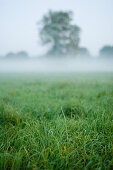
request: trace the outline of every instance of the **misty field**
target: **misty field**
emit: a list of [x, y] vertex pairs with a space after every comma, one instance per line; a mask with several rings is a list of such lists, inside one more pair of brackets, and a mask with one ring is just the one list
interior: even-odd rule
[[0, 73], [0, 170], [11, 169], [31, 169], [35, 170], [42, 169], [109, 169], [113, 169], [113, 143], [112, 145], [113, 138], [113, 73], [79, 73], [74, 73], [33, 73]]

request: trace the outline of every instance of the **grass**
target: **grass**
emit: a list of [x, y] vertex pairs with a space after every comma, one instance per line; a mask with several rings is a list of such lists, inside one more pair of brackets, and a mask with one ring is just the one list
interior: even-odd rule
[[32, 170], [41, 169], [107, 169], [113, 169], [113, 143], [112, 145], [113, 137], [113, 73], [59, 73], [55, 74], [51, 73], [47, 74], [25, 73], [27, 74], [13, 73], [1, 73], [0, 76], [0, 170], [11, 169], [34, 169]]

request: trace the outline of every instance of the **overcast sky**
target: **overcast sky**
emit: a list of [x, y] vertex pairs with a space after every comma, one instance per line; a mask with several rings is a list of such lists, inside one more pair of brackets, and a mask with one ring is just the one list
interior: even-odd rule
[[80, 36], [81, 40], [80, 45], [88, 48], [92, 55], [97, 55], [99, 50], [102, 46], [106, 44], [113, 45], [113, 0], [0, 0], [0, 55], [3, 55], [11, 51], [16, 52], [21, 50], [25, 50], [32, 55], [36, 55], [41, 54], [45, 52], [45, 48], [41, 47], [38, 36], [38, 32], [36, 24], [49, 9], [54, 10], [72, 10], [74, 13], [74, 23], [81, 27], [82, 32]]

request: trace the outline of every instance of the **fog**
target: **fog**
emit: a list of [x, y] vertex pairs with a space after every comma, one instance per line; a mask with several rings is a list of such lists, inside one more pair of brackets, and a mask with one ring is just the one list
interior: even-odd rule
[[67, 0], [69, 1], [61, 0], [47, 0], [49, 1], [41, 0], [43, 1], [35, 0], [0, 0], [0, 51], [0, 55], [4, 55], [10, 51], [18, 51], [23, 49], [27, 51], [33, 55], [41, 54], [45, 53], [44, 48], [40, 44], [36, 45], [39, 40], [37, 33], [37, 28], [36, 23], [41, 20], [42, 16], [49, 10], [57, 11], [61, 10], [66, 11], [72, 10], [74, 13], [74, 19], [73, 23], [77, 24], [82, 30], [80, 45], [85, 46], [90, 50], [93, 55], [98, 54], [98, 50], [105, 44], [113, 44], [113, 0]]
[[105, 59], [91, 58], [87, 59], [81, 58], [82, 59], [76, 58], [77, 59], [69, 58], [63, 58], [61, 59], [57, 58], [53, 59], [43, 58], [36, 59], [38, 58], [29, 58], [31, 59], [15, 60], [1, 59], [0, 62], [0, 72], [71, 72], [80, 71], [84, 72], [85, 71], [113, 71], [113, 59], [108, 59], [110, 60]]

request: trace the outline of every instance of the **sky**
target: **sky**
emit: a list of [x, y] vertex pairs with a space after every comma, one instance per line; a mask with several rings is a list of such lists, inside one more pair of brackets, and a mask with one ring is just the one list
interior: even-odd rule
[[88, 48], [90, 52], [93, 56], [97, 55], [100, 48], [105, 45], [113, 45], [113, 0], [0, 0], [0, 56], [5, 54], [9, 52], [15, 52], [23, 50], [27, 51], [30, 55], [34, 56], [46, 53], [46, 47], [42, 46], [39, 38], [37, 22], [40, 21], [44, 14], [48, 13], [48, 10], [59, 11], [59, 10], [66, 11], [72, 10], [74, 14], [73, 22], [81, 28], [80, 40], [80, 46]]

